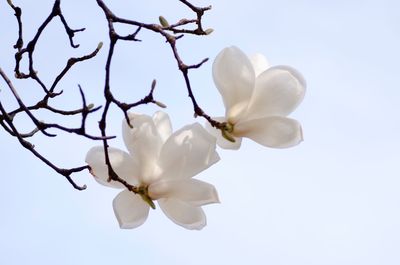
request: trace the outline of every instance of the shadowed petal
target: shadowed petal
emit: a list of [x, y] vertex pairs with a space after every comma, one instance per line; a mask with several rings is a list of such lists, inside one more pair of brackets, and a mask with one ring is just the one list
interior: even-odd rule
[[175, 223], [187, 229], [194, 230], [201, 230], [206, 224], [206, 217], [203, 211], [200, 207], [193, 206], [187, 203], [174, 199], [159, 199], [158, 202], [165, 215]]
[[223, 99], [226, 111], [226, 116], [234, 122], [238, 119], [233, 115], [239, 113], [236, 109], [233, 114], [231, 114], [231, 110], [235, 105], [246, 106], [251, 97], [255, 82], [255, 75], [253, 67], [249, 59], [241, 50], [234, 46], [223, 49], [217, 56], [213, 64], [213, 79]]
[[277, 116], [269, 117], [258, 119], [248, 121], [237, 124], [235, 128], [236, 133], [249, 138], [264, 146], [276, 148], [285, 148], [297, 145], [303, 140], [301, 126], [298, 121], [284, 117]]
[[306, 85], [304, 79], [298, 71], [288, 66], [278, 66], [270, 68], [257, 77], [256, 82], [255, 89], [247, 111], [247, 120], [261, 118], [268, 116], [285, 116], [291, 113], [303, 99], [305, 93]]
[[132, 128], [130, 128], [125, 119], [123, 121], [123, 138], [126, 146], [130, 153], [135, 155], [141, 168], [140, 177], [142, 182], [147, 183], [152, 182], [149, 179], [153, 174], [162, 144], [162, 139], [152, 118], [147, 115], [141, 115], [129, 113], [129, 117]]
[[148, 190], [150, 197], [154, 199], [167, 198], [173, 198], [190, 204], [194, 206], [201, 206], [207, 204], [214, 203], [218, 203], [219, 201], [217, 192], [214, 186], [208, 183], [199, 180], [193, 179], [186, 179], [182, 180], [162, 180], [150, 185]]
[[269, 64], [265, 56], [259, 53], [257, 53], [250, 56], [249, 57], [250, 60], [253, 66], [255, 73], [256, 78], [258, 76], [263, 72], [269, 68]]
[[172, 178], [176, 179], [183, 178], [188, 178], [192, 177], [211, 166], [213, 164], [219, 161], [219, 157], [215, 150], [216, 148], [216, 139], [209, 134], [200, 124], [196, 123], [191, 125], [186, 126], [179, 130], [173, 133], [169, 139], [165, 143], [161, 150], [159, 164], [163, 173], [162, 178]]
[[[225, 149], [227, 149], [236, 150], [240, 148], [242, 139], [240, 138], [242, 137], [238, 137], [232, 136], [235, 140], [235, 142], [233, 142], [229, 141], [222, 136], [221, 130], [217, 129], [213, 127], [207, 122], [205, 126], [207, 131], [213, 136], [216, 138], [216, 142], [219, 147]], [[222, 122], [226, 121], [224, 117], [213, 117], [213, 119], [217, 121]]]
[[[108, 149], [109, 157], [112, 167], [118, 176], [123, 179], [132, 184], [137, 183], [138, 170], [138, 166], [136, 162], [129, 154], [123, 151], [116, 148], [109, 147]], [[103, 146], [97, 146], [90, 149], [87, 154], [85, 161], [89, 165], [91, 169], [91, 173], [95, 176], [95, 180], [101, 184], [107, 186], [118, 188], [125, 188], [121, 183], [113, 181], [109, 182], [107, 181], [109, 176], [108, 172], [108, 168], [105, 162], [105, 158]]]
[[234, 136], [233, 137], [235, 140], [235, 142], [232, 142], [226, 139], [222, 136], [221, 132], [220, 131], [220, 135], [217, 139], [217, 143], [220, 148], [225, 149], [233, 150], [237, 150], [240, 148], [242, 140], [242, 137], [238, 137]]
[[124, 229], [128, 229], [135, 228], [143, 224], [146, 220], [148, 216], [149, 212], [149, 205], [144, 202], [140, 196], [131, 192], [127, 190], [124, 190], [115, 197], [113, 201], [113, 206], [114, 212], [119, 224], [120, 228]]
[[172, 133], [172, 128], [170, 120], [168, 114], [165, 113], [161, 111], [159, 111], [155, 113], [152, 118], [157, 129], [162, 140], [162, 142], [165, 142]]

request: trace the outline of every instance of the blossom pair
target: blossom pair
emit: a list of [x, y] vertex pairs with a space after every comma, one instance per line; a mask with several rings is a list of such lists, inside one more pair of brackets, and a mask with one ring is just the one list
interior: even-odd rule
[[[218, 161], [219, 157], [216, 151], [216, 142], [221, 148], [238, 149], [241, 144], [242, 137], [247, 137], [265, 146], [280, 148], [288, 147], [298, 144], [302, 139], [301, 126], [297, 121], [286, 117], [302, 100], [305, 90], [305, 81], [295, 69], [287, 66], [278, 66], [269, 68], [265, 58], [259, 54], [249, 58], [236, 47], [229, 47], [220, 52], [213, 64], [213, 77], [216, 85], [223, 98], [226, 110], [225, 117], [214, 118], [223, 123], [225, 127], [218, 129], [207, 127], [210, 134], [198, 123], [186, 126], [173, 133], [169, 118], [164, 112], [157, 112], [153, 117], [129, 113], [130, 125], [124, 120], [122, 129], [124, 141], [129, 153], [115, 148], [108, 148], [110, 163], [117, 175], [128, 183], [137, 187], [139, 192], [135, 193], [125, 189], [117, 195], [113, 202], [114, 211], [121, 228], [134, 228], [144, 223], [148, 216], [150, 207], [154, 206], [155, 200], [168, 218], [177, 224], [188, 229], [202, 229], [206, 224], [206, 218], [201, 206], [220, 201], [213, 185], [192, 178]], [[113, 181], [109, 182], [108, 168], [105, 162], [104, 147], [93, 147], [88, 153], [86, 159], [96, 180], [103, 185], [119, 188], [125, 188], [121, 183]]]

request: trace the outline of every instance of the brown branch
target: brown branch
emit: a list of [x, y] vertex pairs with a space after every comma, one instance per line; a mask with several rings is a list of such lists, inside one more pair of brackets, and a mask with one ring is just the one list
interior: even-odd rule
[[86, 185], [80, 186], [74, 182], [71, 176], [74, 173], [82, 171], [90, 168], [87, 166], [83, 166], [75, 168], [69, 169], [60, 168], [55, 165], [47, 159], [34, 149], [34, 145], [24, 139], [14, 125], [12, 121], [9, 117], [0, 100], [0, 110], [5, 121], [8, 125], [15, 136], [23, 147], [27, 149], [34, 155], [51, 168], [59, 174], [63, 175], [71, 184], [74, 188], [78, 190], [82, 190], [86, 189]]
[[[209, 34], [202, 29], [201, 19], [205, 12], [212, 7], [199, 8], [194, 6], [187, 1], [179, 0], [195, 12], [197, 16], [197, 20], [183, 20], [169, 27], [156, 24], [148, 24], [136, 21], [118, 17], [112, 12], [102, 0], [96, 0], [99, 6], [103, 11], [107, 19], [109, 30], [110, 45], [105, 70], [106, 71], [105, 78], [104, 94], [106, 101], [102, 117], [99, 123], [99, 129], [104, 137], [106, 134], [106, 120], [108, 111], [112, 103], [116, 104], [124, 113], [127, 122], [130, 126], [130, 123], [127, 112], [131, 108], [142, 104], [153, 103], [163, 107], [163, 103], [159, 104], [153, 98], [153, 91], [155, 86], [155, 82], [153, 82], [151, 91], [146, 97], [136, 103], [130, 104], [122, 103], [115, 99], [110, 88], [110, 68], [115, 47], [118, 40], [137, 40], [136, 36], [141, 29], [146, 29], [159, 34], [164, 37], [171, 47], [179, 68], [183, 75], [188, 92], [193, 104], [195, 115], [203, 117], [211, 123], [213, 127], [223, 128], [224, 124], [214, 120], [201, 109], [194, 96], [191, 86], [188, 73], [188, 69], [197, 69], [209, 59], [204, 59], [199, 64], [189, 65], [184, 64], [179, 55], [176, 45], [176, 40], [184, 35], [176, 36], [171, 35], [166, 31], [171, 31], [174, 33], [186, 33], [198, 35], [205, 35]], [[116, 174], [111, 165], [108, 150], [109, 145], [106, 139], [103, 142], [105, 157], [105, 162], [108, 168], [109, 177], [109, 181], [113, 180], [121, 183], [130, 190], [136, 193], [138, 188], [131, 186], [127, 183]], [[113, 24], [120, 23], [139, 27], [134, 34], [129, 36], [129, 38], [121, 36], [116, 33]], [[197, 26], [196, 30], [177, 29], [176, 27], [185, 25], [196, 22]]]
[[[99, 128], [103, 137], [106, 137], [107, 119], [107, 115], [111, 104], [114, 104], [120, 108], [124, 114], [127, 122], [130, 125], [128, 114], [128, 110], [134, 107], [145, 104], [152, 103], [159, 105], [162, 104], [154, 100], [153, 94], [156, 82], [154, 80], [151, 87], [150, 93], [142, 99], [134, 103], [129, 103], [131, 104], [121, 102], [114, 97], [111, 90], [110, 84], [111, 66], [115, 48], [118, 40], [133, 41], [139, 41], [136, 37], [142, 28], [140, 24], [133, 34], [126, 36], [121, 36], [116, 33], [113, 23], [115, 23], [115, 16], [102, 1], [98, 1], [99, 6], [103, 9], [108, 23], [110, 44], [105, 69], [105, 80], [104, 89], [105, 105], [101, 119], [99, 123]], [[107, 139], [103, 139], [103, 143], [105, 156], [105, 162], [108, 168], [109, 181], [113, 180], [121, 183], [129, 190], [136, 193], [138, 192], [138, 188], [131, 185], [117, 175], [111, 165], [108, 150], [109, 145]]]
[[[17, 50], [15, 54], [15, 77], [23, 79], [32, 79], [42, 88], [45, 94], [42, 100], [39, 101], [31, 106], [27, 106], [23, 100], [19, 95], [13, 84], [4, 71], [0, 67], [0, 75], [7, 85], [20, 107], [8, 113], [0, 101], [0, 124], [11, 136], [16, 137], [21, 145], [32, 153], [43, 162], [57, 172], [62, 175], [77, 189], [82, 190], [87, 186], [80, 187], [71, 179], [71, 174], [90, 168], [88, 166], [84, 166], [68, 169], [58, 167], [45, 157], [35, 150], [34, 145], [24, 139], [26, 138], [33, 137], [37, 132], [41, 132], [46, 136], [54, 138], [55, 134], [47, 133], [47, 129], [57, 129], [65, 132], [72, 133], [91, 139], [96, 140], [110, 139], [115, 138], [109, 136], [103, 137], [93, 136], [86, 133], [86, 119], [89, 114], [100, 109], [102, 107], [95, 107], [91, 104], [87, 105], [83, 91], [80, 89], [83, 108], [72, 111], [57, 109], [49, 105], [49, 99], [62, 94], [54, 92], [59, 82], [76, 63], [88, 60], [96, 56], [101, 47], [101, 42], [98, 46], [92, 53], [79, 57], [71, 57], [68, 61], [65, 67], [55, 79], [49, 90], [43, 81], [42, 82], [34, 68], [34, 54], [36, 46], [45, 29], [55, 17], [59, 16], [69, 39], [71, 47], [76, 48], [80, 45], [75, 45], [73, 40], [75, 33], [83, 31], [85, 29], [71, 29], [61, 11], [60, 4], [60, 0], [55, 0], [53, 7], [51, 12], [40, 26], [31, 41], [24, 47], [23, 35], [22, 12], [21, 8], [14, 5], [11, 0], [7, 0], [9, 5], [14, 11], [18, 24], [18, 38], [14, 48]], [[61, 115], [82, 115], [80, 127], [76, 128], [71, 128], [63, 126], [57, 123], [47, 123], [39, 120], [33, 112], [37, 110], [46, 110]], [[21, 133], [14, 124], [14, 119], [16, 115], [21, 115], [26, 114], [35, 126], [35, 129], [27, 133]], [[28, 57], [28, 62], [29, 72], [26, 74], [20, 70], [21, 61], [25, 53]]]
[[11, 81], [3, 71], [1, 67], [0, 68], [0, 76], [4, 79], [8, 86], [18, 103], [20, 107], [29, 117], [33, 122], [40, 130], [43, 134], [50, 137], [54, 137], [55, 135], [47, 133], [44, 128], [41, 128], [41, 124], [37, 119], [27, 107], [22, 100], [19, 95], [17, 91], [13, 85]]
[[[22, 44], [15, 46], [18, 50], [15, 55], [16, 64], [14, 70], [17, 78], [26, 79], [31, 78], [38, 82], [41, 87], [42, 87], [46, 94], [50, 93], [42, 81], [38, 77], [33, 65], [33, 54], [37, 43], [41, 35], [44, 30], [52, 20], [55, 17], [59, 16], [63, 24], [70, 41], [70, 43], [73, 48], [76, 48], [80, 45], [75, 45], [73, 42], [74, 33], [82, 31], [85, 29], [72, 30], [68, 25], [61, 11], [60, 4], [60, 0], [55, 0], [51, 13], [49, 15], [41, 25], [38, 29], [37, 32], [33, 38], [27, 45], [25, 48], [22, 48]], [[18, 21], [20, 34], [17, 43], [23, 43], [22, 28], [21, 16], [22, 12], [17, 13], [16, 9], [17, 10], [22, 10], [18, 7], [16, 7], [9, 1], [10, 6], [14, 9]], [[29, 73], [27, 74], [20, 72], [20, 63], [25, 53], [29, 54], [28, 55], [29, 63]]]
[[102, 48], [103, 44], [101, 41], [93, 52], [87, 55], [85, 55], [81, 57], [72, 57], [68, 60], [66, 65], [64, 69], [61, 72], [55, 79], [53, 83], [50, 88], [49, 92], [46, 96], [44, 100], [46, 100], [53, 95], [54, 90], [59, 82], [72, 67], [76, 63], [91, 59], [92, 58], [96, 56], [100, 50]]
[[[199, 68], [208, 61], [208, 57], [195, 64], [189, 65], [184, 63], [178, 52], [177, 41], [186, 34], [197, 35], [207, 35], [211, 33], [211, 29], [203, 30], [202, 19], [206, 11], [210, 10], [212, 6], [204, 7], [198, 7], [185, 0], [178, 0], [195, 13], [196, 19], [182, 19], [171, 25], [167, 23], [156, 24], [152, 23], [145, 23], [116, 16], [107, 6], [103, 0], [96, 0], [98, 5], [102, 10], [108, 23], [109, 39], [110, 43], [105, 66], [104, 97], [104, 106], [99, 123], [101, 136], [93, 136], [86, 133], [86, 122], [89, 114], [100, 109], [101, 106], [94, 108], [93, 104], [87, 104], [85, 94], [79, 84], [79, 90], [82, 102], [82, 107], [75, 110], [62, 110], [50, 106], [49, 101], [53, 98], [61, 95], [62, 91], [55, 93], [58, 84], [75, 64], [93, 58], [100, 50], [101, 44], [90, 54], [80, 57], [72, 57], [67, 61], [66, 65], [56, 77], [49, 88], [39, 77], [34, 67], [34, 54], [37, 43], [45, 29], [55, 17], [59, 17], [62, 23], [72, 48], [78, 48], [79, 44], [74, 43], [75, 34], [85, 29], [70, 29], [60, 6], [60, 0], [56, 0], [50, 13], [37, 30], [32, 40], [24, 47], [22, 18], [22, 9], [15, 6], [8, 0], [10, 7], [14, 10], [18, 25], [18, 38], [14, 48], [17, 50], [15, 54], [15, 74], [17, 78], [34, 80], [44, 91], [43, 99], [30, 106], [26, 105], [18, 94], [16, 89], [0, 67], [0, 75], [4, 79], [17, 102], [20, 107], [8, 113], [1, 104], [0, 125], [11, 135], [17, 138], [21, 144], [46, 164], [60, 174], [64, 176], [78, 189], [82, 188], [73, 183], [70, 174], [90, 168], [86, 166], [70, 169], [61, 169], [54, 165], [46, 158], [37, 152], [32, 144], [23, 138], [33, 137], [38, 131], [49, 137], [56, 136], [47, 132], [48, 129], [55, 129], [74, 134], [94, 140], [103, 140], [105, 159], [109, 173], [109, 180], [119, 181], [128, 189], [136, 193], [142, 192], [137, 188], [128, 183], [117, 175], [111, 165], [108, 150], [108, 140], [115, 137], [107, 135], [107, 119], [110, 108], [114, 105], [122, 111], [127, 123], [131, 125], [128, 116], [129, 110], [140, 105], [152, 103], [165, 108], [163, 103], [156, 101], [154, 97], [154, 92], [156, 84], [155, 79], [152, 83], [149, 93], [141, 99], [133, 103], [126, 103], [117, 99], [112, 92], [110, 84], [111, 74], [111, 66], [115, 48], [118, 41], [127, 41], [140, 42], [137, 36], [143, 30], [154, 32], [164, 38], [171, 48], [173, 55], [182, 74], [188, 95], [192, 102], [195, 115], [203, 117], [215, 127], [224, 129], [224, 123], [217, 122], [204, 112], [197, 102], [193, 92], [189, 76], [190, 70]], [[70, 115], [81, 115], [81, 122], [79, 127], [73, 128], [64, 126], [58, 123], [51, 123], [40, 121], [35, 115], [36, 110], [46, 110], [63, 116]], [[23, 134], [18, 131], [13, 122], [15, 115], [26, 114], [35, 125], [35, 129], [31, 132]], [[120, 35], [115, 31], [114, 23], [120, 23], [133, 26], [133, 33], [128, 35]], [[23, 73], [20, 68], [21, 62], [24, 55], [28, 56], [28, 73]], [[193, 28], [185, 28], [185, 26], [196, 26]]]
[[61, 21], [63, 24], [67, 34], [68, 34], [70, 42], [71, 47], [76, 48], [80, 47], [79, 46], [79, 44], [74, 44], [73, 38], [75, 35], [75, 33], [84, 31], [85, 29], [86, 28], [76, 29], [74, 30], [69, 27], [68, 24], [65, 19], [64, 16], [61, 11], [59, 3], [57, 7], [58, 16], [59, 16]]
[[9, 0], [7, 1], [11, 8], [14, 10], [18, 25], [18, 38], [15, 45], [13, 47], [19, 51], [20, 51], [23, 46], [23, 31], [22, 22], [21, 15], [22, 17], [22, 12], [21, 8], [14, 6], [14, 5], [11, 0]]
[[[172, 29], [168, 28], [164, 28], [160, 25], [156, 24], [149, 24], [138, 22], [136, 21], [118, 17], [110, 10], [102, 0], [96, 0], [98, 4], [102, 9], [107, 19], [110, 30], [110, 36], [113, 35], [116, 40], [118, 40], [118, 36], [113, 27], [113, 23], [119, 23], [131, 25], [146, 29], [162, 35], [170, 45], [175, 59], [184, 78], [188, 94], [192, 102], [195, 116], [200, 116], [206, 119], [212, 126], [220, 129], [224, 128], [224, 124], [213, 119], [203, 111], [197, 102], [192, 89], [189, 77], [188, 70], [199, 68], [203, 64], [208, 61], [208, 58], [202, 60], [200, 63], [192, 65], [186, 65], [181, 58], [178, 52], [176, 44], [177, 37], [165, 32]], [[195, 21], [198, 27], [198, 28], [190, 33], [197, 35], [207, 35], [207, 33], [203, 30], [201, 21], [205, 11], [210, 10], [211, 6], [201, 8], [195, 6], [184, 0], [178, 0], [187, 6], [196, 13], [197, 17]], [[184, 21], [181, 23], [189, 23], [188, 21]]]

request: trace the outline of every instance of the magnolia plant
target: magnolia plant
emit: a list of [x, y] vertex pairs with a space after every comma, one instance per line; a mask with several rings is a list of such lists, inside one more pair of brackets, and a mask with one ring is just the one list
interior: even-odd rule
[[[222, 50], [215, 59], [212, 69], [212, 76], [225, 106], [225, 116], [213, 118], [200, 107], [194, 94], [189, 73], [207, 62], [208, 58], [191, 65], [185, 63], [178, 51], [178, 42], [184, 35], [206, 36], [212, 33], [212, 28], [203, 28], [203, 16], [211, 7], [198, 7], [185, 0], [177, 0], [193, 12], [194, 18], [189, 19], [183, 18], [171, 24], [161, 15], [158, 22], [148, 23], [120, 17], [113, 13], [103, 0], [96, 0], [100, 12], [104, 14], [108, 29], [108, 43], [100, 42], [91, 53], [69, 58], [64, 67], [49, 84], [43, 78], [34, 61], [37, 45], [42, 43], [46, 28], [58, 17], [61, 21], [61, 25], [72, 48], [76, 49], [80, 46], [74, 42], [74, 36], [86, 29], [71, 29], [60, 6], [61, 0], [55, 0], [50, 12], [39, 27], [31, 40], [26, 41], [23, 30], [22, 9], [11, 1], [6, 0], [16, 17], [16, 24], [15, 61], [12, 75], [0, 67], [0, 76], [18, 106], [12, 110], [5, 102], [2, 92], [0, 100], [0, 125], [8, 135], [16, 138], [21, 145], [53, 170], [64, 177], [78, 190], [84, 190], [86, 186], [78, 185], [72, 177], [75, 173], [88, 170], [100, 184], [122, 190], [115, 198], [112, 205], [120, 228], [135, 228], [144, 223], [151, 208], [156, 209], [156, 203], [170, 220], [186, 229], [202, 229], [206, 224], [206, 219], [202, 206], [219, 202], [217, 192], [213, 185], [193, 178], [221, 159], [216, 151], [216, 145], [229, 149], [238, 149], [244, 136], [264, 146], [278, 148], [284, 148], [296, 145], [303, 139], [301, 127], [298, 121], [287, 117], [303, 99], [306, 86], [304, 79], [298, 71], [288, 66], [269, 66], [264, 56], [259, 54], [249, 57], [236, 47], [229, 47]], [[117, 42], [141, 42], [142, 30], [158, 35], [166, 42], [181, 73], [196, 116], [207, 120], [206, 130], [197, 122], [172, 133], [171, 121], [165, 112], [157, 112], [152, 116], [133, 113], [131, 109], [144, 104], [153, 104], [163, 108], [167, 106], [155, 99], [154, 93], [156, 81], [151, 82], [150, 92], [139, 100], [129, 103], [116, 97], [111, 84], [111, 66]], [[87, 103], [84, 89], [78, 84], [82, 108], [76, 109], [59, 109], [54, 106], [54, 99], [63, 96], [62, 90], [58, 90], [58, 85], [73, 67], [95, 57], [106, 44], [108, 48], [104, 70], [104, 86], [100, 93], [104, 96], [103, 107]], [[72, 168], [61, 168], [36, 149], [31, 141], [37, 133], [52, 138], [58, 130], [103, 143], [87, 151], [86, 164]], [[107, 120], [112, 106], [120, 110], [123, 116], [122, 133], [127, 151], [111, 147], [109, 143], [115, 136], [108, 134]], [[18, 90], [9, 76], [32, 82], [41, 94], [37, 102], [32, 103], [19, 95]], [[87, 117], [95, 112], [100, 112], [99, 135], [89, 134], [86, 129]], [[14, 120], [21, 116], [32, 123], [33, 129], [25, 133]], [[81, 121], [77, 126], [62, 125], [63, 116], [79, 116]], [[122, 24], [131, 28], [132, 33], [127, 35], [118, 33], [114, 24]], [[57, 116], [53, 121], [43, 120], [40, 115], [44, 112], [51, 113], [50, 117]], [[27, 64], [22, 63], [25, 57]]]
[[216, 140], [198, 123], [186, 126], [176, 132], [172, 133], [169, 117], [164, 112], [157, 112], [153, 117], [129, 113], [130, 127], [124, 119], [122, 129], [123, 137], [128, 153], [115, 148], [108, 148], [109, 159], [112, 167], [119, 176], [130, 184], [135, 185], [136, 189], [133, 193], [119, 182], [109, 181], [108, 168], [105, 162], [105, 154], [102, 146], [94, 147], [87, 152], [86, 161], [90, 167], [93, 175], [100, 184], [117, 188], [125, 188], [116, 197], [113, 202], [114, 211], [121, 228], [134, 228], [142, 224], [147, 218], [150, 208], [155, 208], [154, 200], [156, 201], [165, 214], [175, 223], [189, 229], [202, 229], [206, 224], [206, 219], [201, 206], [206, 204], [219, 202], [218, 195], [213, 185], [192, 178], [218, 161], [219, 157], [216, 151]]
[[[247, 137], [265, 146], [278, 148], [291, 147], [303, 140], [301, 127], [298, 121], [286, 117], [303, 99], [306, 85], [304, 79], [298, 71], [288, 66], [269, 67], [264, 56], [257, 54], [249, 58], [236, 46], [223, 49], [215, 60], [213, 66], [213, 76], [217, 87], [223, 97], [227, 116], [214, 118], [226, 125], [220, 129], [207, 126], [211, 134], [207, 133], [198, 123], [187, 126], [171, 134], [171, 125], [167, 114], [158, 111], [152, 118], [146, 115], [129, 114], [129, 122], [123, 121], [122, 131], [124, 141], [129, 153], [113, 148], [108, 149], [110, 165], [120, 177], [136, 188], [133, 192], [126, 189], [118, 194], [113, 203], [114, 212], [121, 228], [134, 228], [140, 225], [146, 220], [150, 208], [156, 208], [153, 201], [157, 200], [160, 207], [173, 222], [187, 229], [202, 229], [206, 223], [205, 215], [200, 206], [210, 203], [218, 202], [217, 192], [212, 185], [191, 178], [218, 161], [219, 157], [215, 150], [217, 141], [222, 148], [239, 149], [243, 137]], [[103, 185], [119, 188], [125, 188], [121, 183], [110, 180], [103, 147], [99, 146], [89, 150], [86, 159], [96, 180]]]
[[223, 99], [226, 111], [224, 117], [217, 117], [213, 119], [226, 123], [224, 127], [218, 130], [209, 126], [210, 132], [216, 136], [218, 145], [223, 148], [230, 149], [239, 149], [243, 137], [247, 137], [264, 146], [278, 148], [284, 148], [296, 145], [303, 140], [302, 130], [298, 121], [285, 117], [293, 111], [302, 100], [305, 94], [306, 82], [300, 73], [292, 67], [286, 66], [279, 66], [269, 67], [266, 58], [259, 53], [249, 58], [237, 47], [232, 46], [224, 49], [218, 55], [213, 64], [213, 76], [215, 84]]

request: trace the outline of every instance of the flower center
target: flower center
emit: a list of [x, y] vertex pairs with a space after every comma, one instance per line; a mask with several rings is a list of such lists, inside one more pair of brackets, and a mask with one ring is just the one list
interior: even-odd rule
[[222, 136], [227, 140], [231, 142], [235, 142], [235, 139], [232, 134], [234, 130], [234, 124], [233, 124], [228, 121], [223, 124], [224, 126], [220, 129], [221, 131]]
[[142, 185], [138, 187], [137, 194], [139, 194], [144, 201], [153, 209], [157, 208], [156, 207], [151, 197], [149, 196], [148, 191], [148, 187], [147, 185], [145, 186]]

